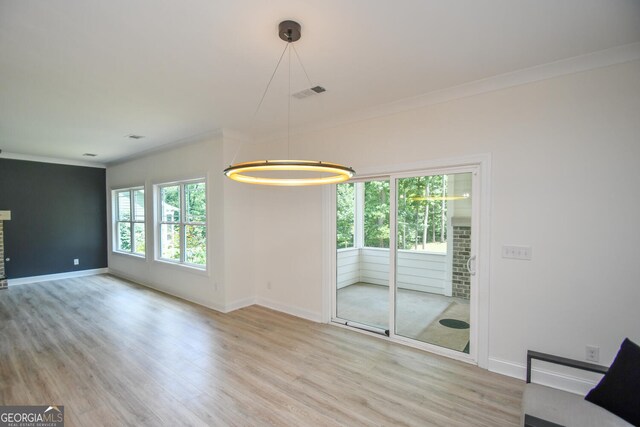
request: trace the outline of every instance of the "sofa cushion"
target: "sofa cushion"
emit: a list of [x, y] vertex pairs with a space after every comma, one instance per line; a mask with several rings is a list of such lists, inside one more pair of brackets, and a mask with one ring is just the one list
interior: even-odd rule
[[628, 422], [602, 408], [587, 401], [580, 395], [537, 384], [530, 383], [526, 385], [523, 398], [523, 416], [527, 414], [568, 427], [631, 427]]
[[585, 398], [588, 401], [600, 406], [617, 415], [636, 426], [640, 426], [640, 347], [627, 338], [623, 342], [615, 359], [608, 371], [596, 387], [589, 392]]

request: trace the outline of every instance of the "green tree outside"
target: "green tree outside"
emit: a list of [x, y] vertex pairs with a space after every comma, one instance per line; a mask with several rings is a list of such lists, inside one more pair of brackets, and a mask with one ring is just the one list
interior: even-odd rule
[[[397, 208], [398, 238], [398, 249], [407, 250], [425, 250], [428, 243], [446, 243], [447, 217], [447, 204], [446, 199], [447, 175], [430, 176], [403, 178], [398, 180]], [[346, 183], [337, 185], [337, 248], [352, 247], [354, 242], [356, 185], [364, 185], [364, 247], [389, 248], [390, 234], [389, 216], [390, 204], [389, 181], [370, 181], [363, 184]]]
[[354, 247], [355, 243], [355, 183], [337, 184], [337, 249]]
[[[181, 236], [184, 235], [185, 241], [185, 247], [184, 262], [205, 266], [207, 258], [206, 196], [206, 186], [204, 182], [184, 184], [184, 212], [182, 212], [181, 195], [181, 185], [163, 187], [161, 191], [162, 203], [162, 220], [177, 224], [165, 224], [162, 228], [162, 236], [165, 240], [162, 244], [163, 258], [180, 260]], [[183, 235], [180, 223], [183, 214], [184, 231]]]

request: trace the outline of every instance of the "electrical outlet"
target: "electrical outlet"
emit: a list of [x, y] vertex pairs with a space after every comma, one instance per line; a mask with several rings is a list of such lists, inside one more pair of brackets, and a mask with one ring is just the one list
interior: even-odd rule
[[588, 361], [595, 362], [599, 362], [599, 347], [595, 346], [586, 346], [586, 360]]
[[79, 259], [74, 259], [73, 262], [74, 265], [79, 265]]

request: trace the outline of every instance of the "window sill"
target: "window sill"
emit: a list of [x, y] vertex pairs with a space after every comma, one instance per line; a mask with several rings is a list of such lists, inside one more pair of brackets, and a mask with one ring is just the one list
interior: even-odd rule
[[206, 267], [204, 268], [198, 267], [194, 265], [187, 264], [161, 259], [154, 259], [154, 262], [158, 263], [158, 264], [179, 270], [203, 276], [210, 277], [210, 273]]
[[110, 252], [115, 255], [119, 255], [127, 257], [132, 257], [130, 258], [146, 261], [146, 255], [143, 255], [134, 253], [124, 252], [113, 250]]

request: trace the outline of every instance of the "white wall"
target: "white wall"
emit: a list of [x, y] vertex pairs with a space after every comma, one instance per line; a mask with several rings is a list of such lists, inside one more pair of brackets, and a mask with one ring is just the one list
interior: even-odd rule
[[322, 223], [321, 188], [315, 187], [280, 188], [258, 186], [256, 190], [255, 211], [256, 222], [255, 271], [257, 300], [261, 304], [296, 315], [317, 321], [321, 321], [322, 281]]
[[212, 166], [212, 173], [219, 179], [223, 181], [223, 198], [211, 202], [219, 206], [224, 206], [224, 245], [225, 297], [226, 311], [255, 303], [255, 280], [254, 255], [255, 240], [254, 226], [256, 214], [256, 208], [254, 204], [254, 186], [236, 182], [224, 177], [222, 172], [223, 168], [233, 163], [236, 156], [247, 143], [240, 137], [225, 131], [224, 136], [224, 163], [222, 168], [217, 165]]
[[[625, 335], [640, 343], [640, 287], [638, 277], [640, 229], [637, 224], [640, 205], [640, 171], [640, 61], [634, 61], [508, 88], [299, 136], [293, 143], [299, 156], [341, 162], [357, 169], [386, 169], [391, 165], [488, 153], [492, 153], [491, 206], [489, 364], [492, 369], [521, 376], [527, 348], [583, 359], [586, 344], [601, 346], [601, 363], [609, 364]], [[256, 192], [256, 290], [259, 298], [268, 299], [278, 307], [302, 310], [311, 317], [320, 317], [322, 306], [322, 190], [318, 188], [263, 188]], [[528, 262], [500, 258], [503, 244], [532, 245], [534, 259]], [[253, 147], [256, 155], [281, 149], [279, 144]]]
[[[232, 156], [239, 141], [235, 138], [220, 133], [168, 150], [150, 154], [146, 156], [107, 168], [107, 190], [131, 186], [145, 185], [147, 232], [147, 253], [146, 260], [111, 252], [112, 230], [109, 222], [109, 268], [113, 273], [197, 303], [223, 311], [252, 303], [255, 296], [252, 257], [254, 242], [252, 189], [224, 178], [222, 171], [225, 165]], [[207, 177], [208, 233], [209, 239], [207, 272], [155, 261], [153, 255], [154, 242], [153, 217], [153, 184], [199, 177]], [[111, 213], [111, 201], [109, 193], [108, 208]], [[248, 247], [249, 256], [241, 256]]]

